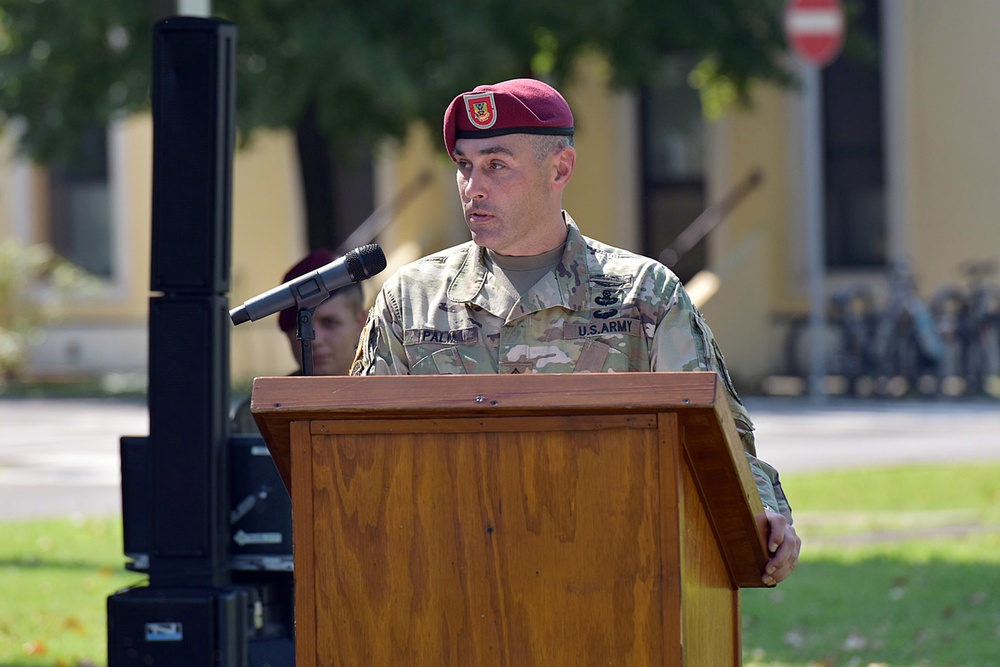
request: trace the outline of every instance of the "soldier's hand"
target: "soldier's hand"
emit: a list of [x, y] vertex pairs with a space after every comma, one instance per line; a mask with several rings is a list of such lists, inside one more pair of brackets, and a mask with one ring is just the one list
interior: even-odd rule
[[768, 524], [768, 550], [771, 557], [766, 567], [762, 580], [765, 585], [772, 586], [784, 580], [796, 567], [801, 547], [801, 541], [793, 527], [783, 515], [765, 509], [765, 514]]

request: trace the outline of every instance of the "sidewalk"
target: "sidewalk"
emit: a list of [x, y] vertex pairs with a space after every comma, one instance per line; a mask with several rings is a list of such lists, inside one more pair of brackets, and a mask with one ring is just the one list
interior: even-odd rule
[[119, 440], [122, 435], [148, 435], [148, 411], [145, 403], [110, 400], [40, 399], [0, 399], [0, 520], [50, 516], [119, 514], [121, 510]]
[[[830, 399], [819, 405], [806, 398], [749, 398], [745, 401], [757, 428], [757, 444], [760, 457], [777, 467], [784, 476], [810, 470], [917, 463], [1000, 460], [1000, 401], [903, 401]], [[147, 407], [142, 403], [110, 400], [76, 400], [0, 399], [0, 521], [47, 516], [119, 514], [121, 510], [120, 493], [119, 440], [122, 435], [149, 435]]]
[[828, 398], [820, 405], [807, 398], [770, 398], [752, 397], [745, 401], [755, 425], [758, 454], [785, 474], [801, 471], [894, 465], [908, 463], [991, 461], [1000, 460], [1000, 401], [989, 399], [909, 399], [901, 400]]

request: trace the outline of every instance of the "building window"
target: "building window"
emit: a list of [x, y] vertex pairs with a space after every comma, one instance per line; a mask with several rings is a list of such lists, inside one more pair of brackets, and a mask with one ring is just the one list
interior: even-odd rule
[[49, 240], [56, 253], [91, 274], [106, 278], [112, 275], [111, 207], [108, 168], [107, 131], [102, 128], [89, 131], [83, 139], [83, 150], [76, 160], [51, 164], [48, 171], [50, 199], [49, 222]]
[[879, 0], [869, 0], [858, 4], [860, 14], [851, 24], [851, 29], [864, 33], [862, 48], [847, 51], [822, 71], [822, 86], [824, 137], [826, 265], [831, 268], [883, 267], [887, 260], [887, 221], [885, 199], [885, 168], [883, 150], [883, 129], [879, 10]]
[[[705, 209], [705, 128], [699, 94], [688, 82], [688, 76], [697, 61], [695, 56], [675, 55], [665, 59], [658, 74], [657, 83], [641, 90], [640, 119], [642, 155], [643, 253], [658, 260], [662, 253]], [[703, 240], [684, 255], [673, 269], [683, 281], [689, 279], [706, 265], [706, 248]]]

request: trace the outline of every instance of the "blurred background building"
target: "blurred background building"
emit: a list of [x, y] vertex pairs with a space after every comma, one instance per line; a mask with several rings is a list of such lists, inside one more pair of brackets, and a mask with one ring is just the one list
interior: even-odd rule
[[[598, 56], [576, 63], [577, 77], [564, 90], [577, 118], [578, 169], [565, 196], [566, 208], [589, 236], [657, 258], [707, 209], [719, 213], [717, 226], [680, 259], [675, 268], [702, 305], [738, 385], [746, 392], [762, 391], [771, 377], [790, 374], [789, 329], [808, 312], [802, 125], [804, 109], [799, 89], [771, 83], [753, 84], [751, 107], [729, 106], [720, 117], [707, 116], [689, 75], [697, 59], [683, 53], [665, 58], [656, 84], [621, 91], [610, 86], [608, 69]], [[1000, 260], [1000, 227], [993, 217], [1000, 208], [1000, 134], [994, 112], [1000, 105], [1000, 80], [991, 69], [1000, 59], [1000, 4], [989, 0], [870, 0], [855, 21], [875, 38], [867, 59], [842, 56], [821, 72], [826, 267], [825, 290], [831, 295], [848, 285], [863, 285], [879, 300], [888, 299], [892, 266], [905, 260], [920, 295], [929, 300], [940, 287], [964, 284], [966, 263]], [[87, 170], [39, 166], [16, 154], [17, 122], [9, 124], [0, 144], [0, 238], [44, 244], [101, 280], [96, 294], [69, 303], [30, 351], [21, 371], [29, 378], [144, 374], [149, 283], [151, 170], [151, 120], [142, 113], [129, 115], [82, 139], [95, 159]], [[365, 285], [369, 296], [399, 264], [467, 239], [449, 159], [445, 156], [439, 129], [414, 124], [403, 141], [384, 141], [375, 151], [337, 171], [343, 218], [376, 233], [390, 267]], [[285, 130], [260, 131], [237, 151], [234, 168], [231, 302], [235, 305], [277, 284], [286, 269], [309, 249], [295, 135]], [[235, 382], [295, 369], [276, 323], [269, 320], [236, 328], [232, 335], [232, 371]], [[363, 231], [351, 246], [368, 243]], [[450, 97], [433, 101], [443, 111]]]

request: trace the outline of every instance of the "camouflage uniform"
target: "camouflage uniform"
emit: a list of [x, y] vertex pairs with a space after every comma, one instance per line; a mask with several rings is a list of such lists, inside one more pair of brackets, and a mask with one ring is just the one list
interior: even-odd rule
[[503, 287], [487, 267], [483, 249], [470, 242], [431, 255], [406, 266], [386, 281], [369, 315], [351, 374], [355, 375], [505, 373], [546, 372], [717, 371], [727, 389], [728, 400], [765, 508], [792, 516], [774, 468], [756, 458], [752, 423], [733, 387], [713, 334], [675, 275], [663, 265], [647, 258], [583, 237], [574, 221], [564, 213], [568, 226], [568, 239], [560, 263], [519, 298]]

